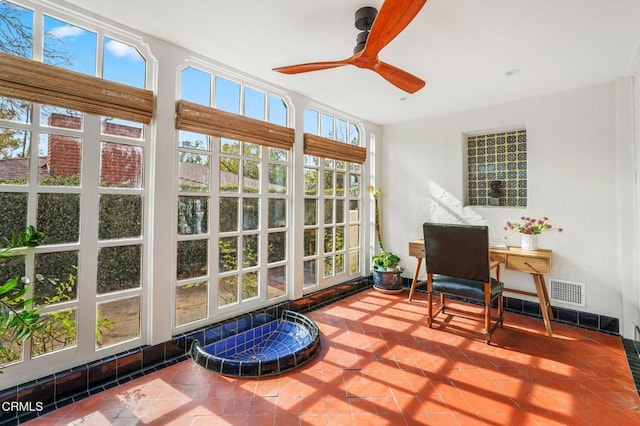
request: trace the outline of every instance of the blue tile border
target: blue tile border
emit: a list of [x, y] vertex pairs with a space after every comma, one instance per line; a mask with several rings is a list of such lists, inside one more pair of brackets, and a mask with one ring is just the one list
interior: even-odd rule
[[[19, 385], [0, 390], [0, 404], [6, 401], [21, 404], [27, 411], [0, 412], [0, 426], [17, 425], [92, 395], [185, 360], [189, 359], [189, 349], [193, 340], [197, 338], [201, 341], [215, 341], [221, 337], [237, 333], [238, 328], [245, 329], [256, 322], [266, 323], [269, 318], [279, 318], [285, 310], [297, 312], [308, 312], [372, 287], [372, 280], [369, 276], [346, 282], [292, 301], [287, 301], [227, 320], [214, 324], [220, 326], [218, 331], [211, 331], [211, 325], [173, 337], [170, 341], [151, 346], [143, 346], [47, 376]], [[42, 407], [34, 405], [41, 402]]]

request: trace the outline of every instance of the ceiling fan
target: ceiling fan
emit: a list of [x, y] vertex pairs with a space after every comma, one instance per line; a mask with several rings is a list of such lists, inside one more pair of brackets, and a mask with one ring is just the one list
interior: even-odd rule
[[355, 27], [362, 31], [357, 38], [357, 44], [351, 57], [343, 60], [308, 63], [276, 68], [272, 70], [287, 74], [295, 74], [339, 67], [347, 65], [351, 65], [372, 70], [397, 87], [409, 93], [414, 93], [424, 87], [425, 82], [419, 78], [403, 70], [382, 61], [378, 57], [379, 52], [397, 36], [415, 17], [428, 0], [385, 0], [380, 9], [379, 14], [374, 7], [365, 7], [358, 10], [355, 15]]

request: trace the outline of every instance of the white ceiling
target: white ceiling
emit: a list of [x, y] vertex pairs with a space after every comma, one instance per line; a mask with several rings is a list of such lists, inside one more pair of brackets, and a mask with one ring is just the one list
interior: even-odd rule
[[[354, 12], [362, 6], [380, 7], [382, 0], [190, 0], [179, 2], [172, 0], [67, 0], [67, 2], [161, 39], [166, 40], [221, 63], [358, 117], [380, 124], [387, 124], [432, 115], [480, 107], [603, 82], [630, 75], [638, 69], [640, 36], [640, 0], [430, 0], [407, 28], [380, 53], [380, 59], [403, 69], [425, 80], [427, 86], [411, 96], [393, 86], [371, 71], [350, 66], [296, 75], [284, 75], [271, 70], [275, 67], [310, 62], [344, 59], [351, 56], [358, 30], [354, 26]], [[505, 72], [514, 69], [521, 71], [506, 77]]]

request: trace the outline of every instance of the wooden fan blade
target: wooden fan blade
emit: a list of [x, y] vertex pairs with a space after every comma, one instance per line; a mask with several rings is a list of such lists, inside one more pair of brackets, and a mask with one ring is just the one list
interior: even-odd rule
[[369, 34], [362, 56], [369, 57], [376, 57], [380, 51], [388, 44], [412, 21], [422, 8], [426, 4], [427, 0], [385, 0], [380, 9], [375, 19]]
[[389, 82], [399, 88], [409, 93], [414, 93], [424, 87], [426, 83], [419, 78], [399, 68], [381, 61], [379, 61], [370, 68], [376, 72]]
[[277, 68], [273, 68], [273, 70], [279, 72], [287, 74], [295, 74], [315, 71], [334, 68], [352, 64], [355, 57], [355, 55], [351, 57], [343, 60], [335, 61], [318, 62], [301, 64], [294, 65], [281, 67]]

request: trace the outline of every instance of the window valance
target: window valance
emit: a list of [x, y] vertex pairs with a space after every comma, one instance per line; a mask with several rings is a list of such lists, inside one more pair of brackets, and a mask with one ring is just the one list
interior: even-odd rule
[[154, 111], [154, 95], [152, 91], [138, 88], [75, 72], [58, 67], [0, 52], [0, 95], [8, 97], [100, 115], [150, 124]]
[[190, 131], [204, 134], [249, 142], [281, 149], [291, 149], [294, 143], [294, 130], [289, 128], [259, 120], [242, 116], [180, 99], [177, 103], [176, 129]]
[[311, 134], [305, 132], [304, 137], [304, 153], [310, 155], [363, 164], [366, 159], [366, 149], [363, 147], [352, 145]]

